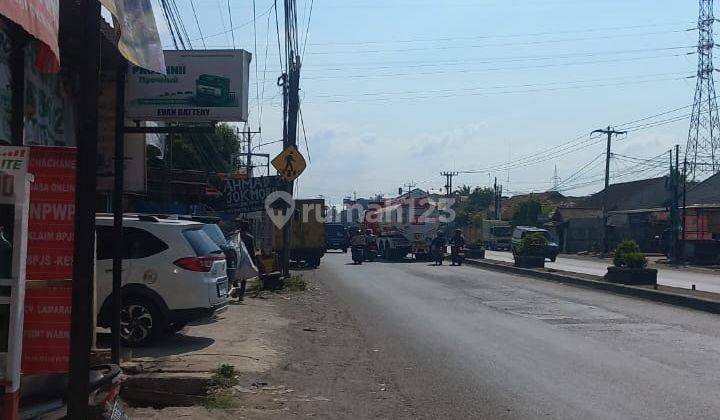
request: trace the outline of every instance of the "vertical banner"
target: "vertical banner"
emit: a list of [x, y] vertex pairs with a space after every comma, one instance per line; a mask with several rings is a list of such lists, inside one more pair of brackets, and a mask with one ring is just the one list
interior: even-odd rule
[[35, 176], [30, 195], [27, 265], [27, 279], [22, 367], [24, 375], [67, 372], [69, 360], [73, 243], [75, 214], [76, 148], [42, 147], [30, 147], [29, 172]]

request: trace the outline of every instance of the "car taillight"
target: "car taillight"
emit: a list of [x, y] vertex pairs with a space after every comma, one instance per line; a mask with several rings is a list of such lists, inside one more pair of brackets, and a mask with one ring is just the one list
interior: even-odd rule
[[180, 258], [173, 263], [177, 266], [190, 271], [203, 272], [209, 272], [212, 267], [214, 262], [223, 260], [226, 258], [223, 256], [205, 256], [201, 257], [192, 257]]

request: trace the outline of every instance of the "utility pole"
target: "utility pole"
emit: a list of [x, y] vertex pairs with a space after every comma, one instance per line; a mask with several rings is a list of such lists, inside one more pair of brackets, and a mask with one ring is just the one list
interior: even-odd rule
[[[284, 0], [285, 28], [286, 69], [287, 73], [282, 74], [279, 82], [283, 88], [284, 120], [284, 131], [283, 142], [284, 148], [297, 145], [298, 114], [300, 105], [299, 92], [301, 61], [299, 54], [300, 47], [298, 38], [297, 21], [296, 0]], [[291, 230], [291, 220], [283, 226], [283, 235], [282, 270], [284, 276], [289, 278], [289, 265]], [[292, 197], [293, 193], [293, 182], [288, 182], [287, 191]]]
[[494, 195], [493, 199], [494, 211], [494, 219], [498, 221], [499, 205], [498, 199], [499, 193], [499, 189], [497, 181], [497, 177], [495, 177], [493, 188]]
[[675, 161], [675, 167], [673, 191], [673, 208], [675, 217], [673, 223], [673, 233], [674, 231], [673, 246], [674, 251], [673, 256], [673, 263], [677, 263], [679, 259], [679, 245], [680, 229], [681, 225], [680, 220], [679, 197], [680, 174], [679, 161], [680, 146], [676, 144]]
[[457, 172], [449, 172], [445, 171], [447, 172], [442, 172], [441, 175], [442, 176], [446, 177], [446, 182], [445, 186], [446, 192], [446, 197], [450, 197], [452, 195], [453, 179], [454, 177], [459, 175], [459, 173]]
[[595, 130], [590, 134], [599, 133], [607, 135], [606, 161], [605, 174], [605, 187], [603, 193], [603, 203], [602, 208], [603, 218], [602, 241], [603, 254], [607, 254], [609, 250], [608, 236], [608, 196], [610, 181], [610, 168], [611, 150], [612, 136], [626, 134], [626, 131], [616, 131], [609, 126], [605, 129], [601, 129]]
[[669, 256], [672, 264], [676, 264], [677, 260], [678, 231], [679, 229], [679, 205], [678, 201], [679, 179], [679, 161], [678, 157], [679, 151], [679, 146], [676, 146], [675, 165], [673, 163], [673, 150], [669, 150], [670, 162], [670, 170], [667, 188], [671, 196], [669, 201], [670, 223], [670, 233]]
[[685, 258], [685, 253], [684, 249], [686, 233], [686, 217], [687, 195], [687, 156], [684, 160], [683, 173], [683, 190], [682, 205], [681, 236], [681, 247], [680, 254], [681, 258]]
[[410, 182], [403, 185], [406, 189], [407, 187], [407, 194], [409, 195], [413, 188], [414, 189], [416, 187], [416, 183], [415, 185], [411, 180]]
[[[238, 136], [242, 135], [243, 139], [242, 140], [246, 145], [246, 153], [240, 153], [238, 157], [241, 158], [244, 154], [245, 159], [245, 163], [246, 173], [248, 178], [252, 177], [252, 167], [253, 169], [252, 158], [254, 156], [259, 156], [264, 157], [269, 155], [263, 154], [256, 154], [252, 153], [252, 134], [261, 134], [261, 131], [252, 131], [248, 125], [246, 131], [241, 131], [238, 127], [237, 132]], [[241, 160], [236, 158], [236, 161], [234, 170], [238, 170], [241, 164], [237, 163]]]

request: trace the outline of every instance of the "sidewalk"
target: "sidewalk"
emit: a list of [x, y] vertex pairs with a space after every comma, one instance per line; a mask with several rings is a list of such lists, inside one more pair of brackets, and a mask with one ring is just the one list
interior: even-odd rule
[[[147, 399], [155, 400], [154, 407], [130, 408], [131, 419], [161, 420], [177, 418], [202, 420], [251, 418], [256, 419], [321, 418], [346, 419], [363, 419], [384, 418], [391, 412], [396, 419], [414, 418], [385, 373], [376, 366], [377, 354], [371, 352], [351, 317], [312, 271], [304, 271], [307, 291], [298, 292], [266, 293], [263, 298], [245, 298], [245, 304], [232, 306], [213, 323], [189, 326], [182, 334], [177, 334], [161, 346], [135, 352], [135, 359], [125, 367], [142, 373], [130, 375], [144, 387], [139, 393]], [[220, 397], [213, 393], [213, 373], [223, 362], [235, 366], [236, 376]], [[187, 395], [188, 391], [206, 390], [210, 385], [210, 395]], [[164, 396], [175, 404], [158, 404], [159, 398]], [[157, 386], [166, 387], [159, 394]]]
[[693, 290], [665, 285], [649, 286], [627, 285], [607, 282], [602, 276], [584, 273], [560, 270], [554, 268], [530, 269], [514, 267], [514, 263], [489, 259], [466, 259], [466, 264], [487, 269], [534, 277], [543, 280], [571, 284], [603, 290], [611, 292], [693, 309], [720, 314], [720, 293], [716, 293], [697, 290]]

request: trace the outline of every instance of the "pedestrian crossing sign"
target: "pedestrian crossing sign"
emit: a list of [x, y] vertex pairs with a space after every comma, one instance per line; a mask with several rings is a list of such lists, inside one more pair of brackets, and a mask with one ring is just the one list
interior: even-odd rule
[[283, 150], [278, 156], [273, 159], [271, 163], [277, 170], [280, 176], [281, 176], [288, 181], [293, 181], [300, 176], [306, 167], [306, 161], [299, 151], [294, 145], [290, 145]]

